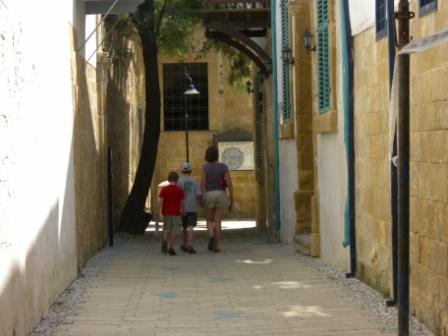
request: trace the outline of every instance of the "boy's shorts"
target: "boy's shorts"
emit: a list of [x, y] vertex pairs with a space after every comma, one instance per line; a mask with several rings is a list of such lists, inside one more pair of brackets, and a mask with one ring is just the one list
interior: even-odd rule
[[167, 215], [163, 217], [163, 231], [170, 231], [174, 233], [177, 233], [181, 231], [182, 221], [181, 217], [179, 216]]
[[184, 216], [182, 218], [182, 225], [183, 229], [187, 229], [189, 227], [195, 227], [197, 224], [197, 213], [195, 212], [189, 212]]

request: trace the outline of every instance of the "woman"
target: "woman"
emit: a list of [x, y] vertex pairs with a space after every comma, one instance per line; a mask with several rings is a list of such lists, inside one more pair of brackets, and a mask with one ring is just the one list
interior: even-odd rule
[[[227, 165], [218, 161], [219, 157], [218, 147], [214, 146], [210, 146], [206, 151], [205, 158], [207, 162], [203, 167], [200, 184], [201, 184], [202, 193], [204, 196], [204, 206], [206, 210], [207, 227], [209, 235], [209, 239], [208, 250], [216, 252], [220, 252], [219, 244], [221, 229], [221, 222], [225, 209], [230, 205], [233, 200], [233, 187]], [[225, 192], [228, 188], [229, 195]]]

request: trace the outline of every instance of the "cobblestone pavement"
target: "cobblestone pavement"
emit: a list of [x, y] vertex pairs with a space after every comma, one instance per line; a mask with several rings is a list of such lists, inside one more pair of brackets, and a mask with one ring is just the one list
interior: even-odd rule
[[49, 315], [34, 331], [32, 335], [82, 336], [86, 335], [185, 336], [215, 335], [220, 336], [271, 335], [344, 336], [360, 335], [364, 336], [393, 335], [375, 315], [365, 310], [360, 300], [347, 297], [347, 292], [338, 283], [305, 262], [284, 245], [267, 242], [264, 235], [252, 229], [225, 231], [221, 253], [208, 252], [206, 248], [207, 237], [204, 231], [196, 234], [196, 248], [199, 254], [191, 255], [179, 251], [177, 256], [162, 255], [160, 251], [159, 233], [149, 232], [143, 236], [117, 235], [116, 247], [103, 249], [85, 268], [83, 277], [74, 282], [70, 289], [59, 298]]

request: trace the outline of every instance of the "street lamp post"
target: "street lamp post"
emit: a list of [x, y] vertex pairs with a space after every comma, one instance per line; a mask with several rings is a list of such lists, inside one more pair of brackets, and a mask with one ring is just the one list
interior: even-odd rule
[[185, 132], [186, 154], [186, 162], [189, 162], [189, 133], [188, 135], [189, 129], [188, 123], [189, 121], [189, 116], [187, 106], [187, 96], [197, 95], [201, 93], [196, 89], [194, 85], [191, 77], [187, 71], [185, 69], [185, 76], [188, 81], [188, 86], [184, 93], [185, 97], [184, 107], [185, 115], [184, 114], [185, 120]]
[[185, 134], [186, 152], [186, 162], [189, 162], [189, 138], [188, 131], [189, 133], [188, 126], [188, 119], [189, 117], [187, 108], [185, 108]]

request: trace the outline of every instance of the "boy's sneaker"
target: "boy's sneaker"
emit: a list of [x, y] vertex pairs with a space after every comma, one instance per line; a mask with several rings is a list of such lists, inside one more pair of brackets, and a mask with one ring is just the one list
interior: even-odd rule
[[168, 253], [172, 256], [177, 255], [176, 251], [172, 248], [171, 247], [168, 251]]
[[191, 254], [193, 254], [197, 253], [195, 249], [191, 246], [191, 247], [188, 248], [187, 251], [188, 252]]
[[213, 251], [214, 249], [214, 238], [212, 237], [210, 237], [208, 244], [208, 249], [209, 251]]
[[168, 246], [167, 241], [163, 241], [161, 249], [161, 252], [165, 254], [168, 252]]
[[188, 252], [188, 250], [187, 246], [186, 246], [182, 244], [180, 247], [180, 249], [184, 252]]

